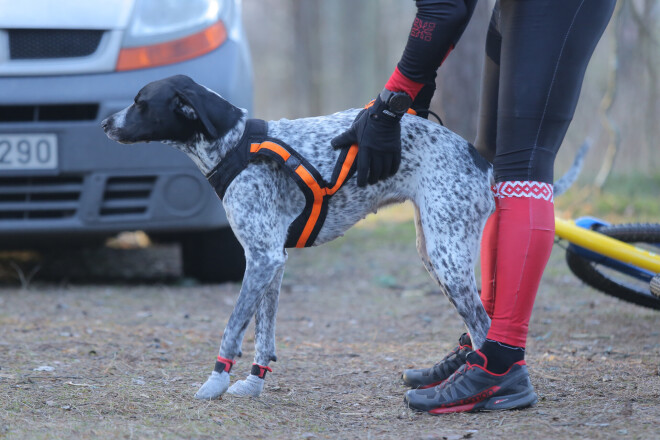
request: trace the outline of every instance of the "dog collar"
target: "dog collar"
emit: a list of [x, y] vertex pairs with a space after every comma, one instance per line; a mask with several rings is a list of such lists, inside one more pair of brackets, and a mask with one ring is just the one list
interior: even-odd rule
[[223, 199], [227, 188], [238, 174], [246, 168], [250, 160], [248, 147], [253, 139], [265, 138], [267, 133], [267, 122], [259, 119], [247, 119], [244, 132], [237, 146], [229, 152], [206, 176], [207, 179], [214, 188], [219, 197]]

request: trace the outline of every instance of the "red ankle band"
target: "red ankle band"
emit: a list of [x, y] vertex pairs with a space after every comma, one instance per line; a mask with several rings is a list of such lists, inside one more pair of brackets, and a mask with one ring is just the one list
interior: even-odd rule
[[255, 363], [252, 364], [251, 374], [257, 376], [262, 379], [264, 379], [266, 374], [266, 372], [272, 372], [271, 368], [267, 366], [263, 366]]
[[215, 366], [214, 371], [219, 372], [217, 373], [225, 372], [229, 373], [235, 363], [235, 361], [218, 356], [217, 359]]

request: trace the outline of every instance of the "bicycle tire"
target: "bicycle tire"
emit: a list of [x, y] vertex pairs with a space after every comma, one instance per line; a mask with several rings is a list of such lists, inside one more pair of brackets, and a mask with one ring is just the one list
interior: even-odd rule
[[[628, 302], [653, 309], [660, 310], [660, 299], [651, 293], [650, 283], [645, 287], [641, 285], [631, 285], [625, 281], [625, 275], [615, 271], [606, 272], [602, 266], [567, 249], [566, 254], [566, 261], [573, 274], [590, 286], [604, 293]], [[600, 233], [618, 240], [629, 243], [660, 243], [660, 224], [644, 223], [632, 223], [606, 226], [601, 226], [595, 230]]]

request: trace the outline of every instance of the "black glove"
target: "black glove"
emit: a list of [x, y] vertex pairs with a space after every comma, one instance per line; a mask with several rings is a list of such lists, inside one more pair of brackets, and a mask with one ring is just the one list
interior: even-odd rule
[[354, 144], [358, 144], [357, 165], [357, 185], [361, 187], [378, 182], [395, 174], [399, 168], [401, 156], [401, 136], [400, 120], [403, 115], [390, 111], [387, 104], [383, 103], [379, 95], [371, 107], [363, 110], [358, 114], [349, 130], [332, 139], [331, 144], [334, 149], [348, 148]]

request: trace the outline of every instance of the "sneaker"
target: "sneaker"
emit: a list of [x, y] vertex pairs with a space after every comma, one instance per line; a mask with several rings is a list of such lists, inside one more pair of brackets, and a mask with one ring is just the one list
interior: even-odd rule
[[461, 366], [452, 376], [440, 385], [433, 388], [410, 390], [406, 393], [404, 401], [410, 408], [435, 414], [458, 412], [491, 411], [524, 408], [534, 405], [538, 399], [531, 384], [524, 360], [514, 363], [509, 370], [502, 374], [494, 374], [485, 369], [487, 361], [484, 355], [477, 351], [469, 357], [465, 365]]
[[459, 337], [459, 345], [455, 348], [439, 362], [432, 367], [424, 369], [410, 369], [404, 370], [402, 377], [405, 384], [413, 388], [426, 389], [440, 384], [455, 372], [459, 368], [465, 364], [467, 355], [473, 351], [470, 337], [466, 332]]

